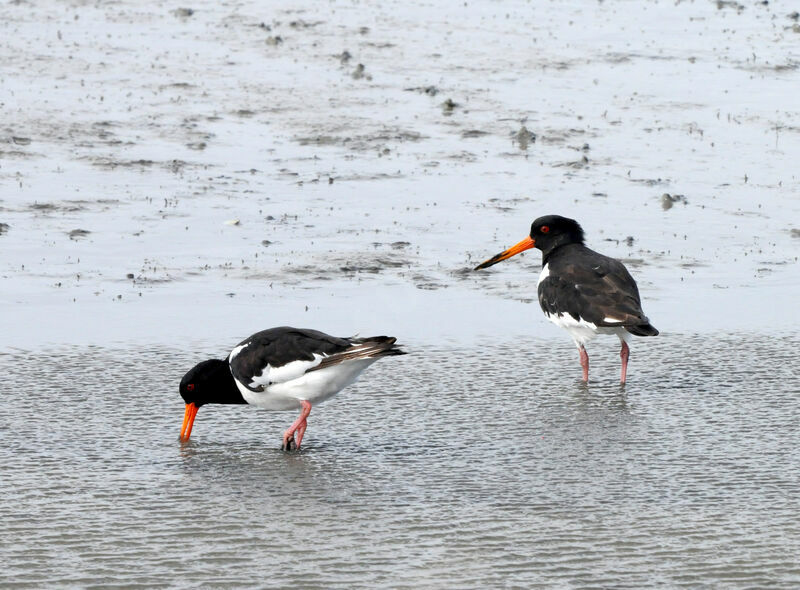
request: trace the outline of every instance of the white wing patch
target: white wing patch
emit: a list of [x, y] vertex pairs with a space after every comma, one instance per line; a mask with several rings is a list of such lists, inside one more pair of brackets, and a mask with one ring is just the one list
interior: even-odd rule
[[236, 356], [243, 350], [251, 344], [247, 342], [243, 344], [234, 348], [230, 354], [229, 357], [229, 363], [233, 361]]
[[309, 361], [301, 360], [293, 361], [279, 367], [274, 367], [267, 365], [262, 371], [261, 376], [254, 376], [249, 386], [253, 388], [266, 387], [272, 384], [288, 382], [303, 376], [306, 372], [320, 364], [326, 355], [318, 354], [314, 353], [314, 360]]
[[624, 320], [617, 318], [615, 318], [610, 316], [606, 316], [603, 320], [605, 322], [621, 322]]

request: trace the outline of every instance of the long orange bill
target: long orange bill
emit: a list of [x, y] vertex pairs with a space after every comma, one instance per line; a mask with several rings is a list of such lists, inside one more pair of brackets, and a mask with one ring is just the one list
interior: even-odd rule
[[179, 438], [179, 440], [185, 441], [189, 439], [192, 430], [193, 424], [199, 408], [194, 403], [186, 404], [184, 417]]
[[476, 270], [484, 269], [524, 251], [534, 247], [535, 245], [535, 240], [528, 236], [517, 244], [485, 261], [473, 269]]

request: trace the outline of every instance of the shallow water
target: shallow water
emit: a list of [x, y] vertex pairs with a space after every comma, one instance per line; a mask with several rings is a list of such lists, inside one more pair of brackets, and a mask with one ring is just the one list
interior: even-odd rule
[[[237, 406], [201, 408], [190, 443], [177, 442], [183, 407], [174, 385], [194, 357], [181, 350], [131, 348], [18, 351], [2, 357], [8, 368], [0, 410], [1, 517], [5, 531], [0, 549], [5, 581], [19, 587], [54, 584], [155, 586], [334, 587], [605, 587], [797, 587], [800, 571], [796, 557], [800, 548], [800, 454], [793, 442], [800, 419], [791, 358], [800, 342], [796, 335], [759, 342], [736, 335], [716, 337], [673, 335], [634, 344], [629, 385], [619, 389], [615, 346], [593, 346], [593, 382], [584, 387], [573, 346], [530, 339], [524, 348], [489, 342], [482, 349], [416, 348], [411, 355], [377, 362], [353, 387], [313, 411], [301, 454], [279, 452], [280, 435], [295, 415]], [[698, 353], [687, 362], [684, 346]]]
[[[793, 352], [798, 347], [800, 114], [792, 100], [800, 83], [799, 26], [791, 8], [779, 2], [469, 2], [464, 5], [381, 2], [195, 2], [183, 9], [159, 3], [74, 1], [0, 4], [0, 401], [0, 585], [296, 587], [799, 587], [798, 459], [795, 443], [800, 418]], [[223, 355], [254, 331], [288, 323], [341, 335], [392, 334], [412, 353], [375, 364], [356, 385], [312, 413], [303, 454], [279, 453], [280, 435], [295, 415], [240, 408], [202, 408], [190, 444], [176, 441], [183, 411], [177, 381], [198, 359]], [[646, 312], [662, 335], [633, 343], [629, 385], [620, 392], [615, 339], [598, 340], [590, 346], [592, 384], [581, 386], [577, 354], [566, 336], [542, 317], [534, 294], [540, 255], [531, 252], [476, 274], [475, 264], [523, 238], [533, 218], [553, 212], [579, 219], [591, 248], [624, 260], [639, 284]]]

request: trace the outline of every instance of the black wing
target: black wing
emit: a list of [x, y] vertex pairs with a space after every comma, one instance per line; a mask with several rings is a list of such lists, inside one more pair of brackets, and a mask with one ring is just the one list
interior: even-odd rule
[[576, 320], [580, 319], [604, 327], [624, 327], [635, 334], [639, 332], [658, 333], [650, 324], [642, 309], [637, 285], [623, 264], [617, 260], [604, 256], [581, 245], [574, 245], [563, 249], [548, 261], [550, 275], [539, 284], [538, 292], [541, 308], [548, 314], [569, 314]]

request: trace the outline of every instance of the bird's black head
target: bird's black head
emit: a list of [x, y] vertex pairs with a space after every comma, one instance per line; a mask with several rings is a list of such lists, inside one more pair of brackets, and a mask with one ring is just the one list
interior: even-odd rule
[[584, 232], [576, 220], [556, 215], [547, 215], [536, 219], [531, 226], [530, 239], [534, 241], [536, 248], [541, 250], [545, 258], [556, 248], [568, 244], [584, 244]]
[[234, 404], [242, 404], [246, 403], [238, 389], [231, 373], [227, 360], [211, 359], [200, 363], [187, 372], [181, 381], [179, 391], [186, 404], [184, 419], [179, 438], [184, 441], [189, 439], [195, 417], [199, 408], [207, 403]]
[[511, 257], [530, 248], [537, 248], [542, 250], [544, 261], [554, 249], [567, 244], [582, 244], [584, 240], [583, 230], [575, 220], [556, 215], [549, 215], [538, 218], [533, 222], [529, 236], [510, 248], [496, 255], [477, 266], [475, 270], [486, 268]]
[[180, 393], [186, 404], [192, 403], [199, 407], [208, 403], [227, 403], [223, 401], [231, 387], [236, 388], [227, 361], [215, 359], [209, 359], [198, 364], [188, 371], [181, 381], [179, 388]]

